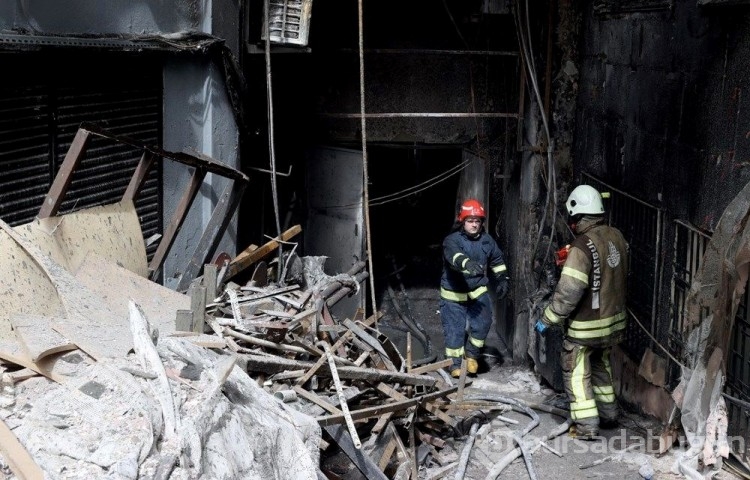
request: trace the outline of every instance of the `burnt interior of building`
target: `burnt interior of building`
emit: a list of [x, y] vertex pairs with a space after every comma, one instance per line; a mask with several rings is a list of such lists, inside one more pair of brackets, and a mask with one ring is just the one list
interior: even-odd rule
[[[362, 77], [367, 112], [382, 115], [368, 119], [365, 127], [372, 258], [377, 304], [396, 316], [387, 286], [398, 287], [397, 273], [406, 290], [433, 292], [422, 304], [430, 321], [421, 325], [431, 330], [431, 340], [441, 343], [440, 325], [434, 314], [442, 264], [441, 241], [454, 225], [461, 179], [469, 155], [479, 157], [488, 165], [489, 176], [475, 178], [492, 198], [486, 228], [501, 238], [511, 238], [501, 219], [504, 197], [517, 167], [517, 138], [521, 67], [513, 17], [508, 9], [498, 4], [499, 14], [482, 14], [482, 2], [447, 1], [436, 4], [429, 2], [377, 2], [366, 5], [363, 14], [364, 72], [360, 78], [358, 13], [357, 4], [313, 3], [308, 45], [276, 47], [269, 66], [264, 55], [262, 28], [262, 1], [252, 5], [249, 26], [250, 50], [244, 67], [251, 90], [265, 90], [270, 69], [272, 77], [276, 169], [292, 175], [278, 179], [278, 197], [282, 202], [288, 200], [284, 229], [306, 217], [305, 190], [318, 187], [304, 183], [307, 151], [320, 146], [362, 151], [359, 84]], [[254, 103], [252, 135], [253, 166], [268, 169], [268, 103], [262, 107]], [[266, 209], [264, 221], [245, 230], [247, 244], [260, 226], [273, 229], [273, 212]], [[269, 199], [269, 186], [248, 195], [250, 209], [262, 198]], [[513, 321], [498, 327], [512, 339]]]
[[[440, 325], [434, 314], [438, 287], [441, 239], [450, 229], [462, 185], [457, 167], [471, 154], [481, 158], [487, 170], [481, 178], [488, 193], [488, 228], [496, 237], [513, 267], [514, 294], [498, 308], [490, 367], [496, 362], [526, 363], [539, 346], [526, 328], [548, 298], [555, 278], [554, 251], [572, 240], [560, 205], [575, 182], [588, 183], [612, 194], [608, 203], [610, 222], [623, 230], [634, 252], [629, 288], [631, 323], [623, 349], [623, 371], [636, 371], [645, 354], [656, 353], [665, 359], [660, 387], [674, 388], [682, 376], [677, 358], [685, 347], [684, 311], [703, 248], [720, 217], [720, 205], [726, 205], [742, 181], [727, 189], [716, 189], [718, 178], [728, 178], [719, 152], [711, 153], [716, 168], [704, 168], [704, 152], [717, 150], [727, 119], [708, 111], [738, 108], [745, 100], [716, 93], [715, 72], [722, 71], [741, 82], [739, 40], [747, 28], [731, 16], [734, 8], [745, 14], [742, 5], [698, 8], [669, 1], [623, 2], [594, 1], [578, 7], [556, 2], [366, 2], [360, 12], [355, 4], [314, 3], [308, 44], [277, 47], [270, 59], [263, 56], [262, 4], [254, 2], [248, 34], [251, 47], [243, 65], [250, 85], [262, 92], [272, 75], [273, 107], [255, 105], [250, 138], [254, 167], [269, 168], [268, 119], [272, 117], [277, 170], [299, 173], [279, 180], [279, 198], [289, 199], [288, 223], [307, 214], [303, 191], [313, 188], [302, 176], [307, 150], [321, 146], [349, 149], [366, 155], [372, 256], [378, 307], [400, 319], [388, 287], [405, 286], [401, 297], [421, 298], [425, 306], [416, 323], [439, 342], [426, 348], [440, 357]], [[737, 326], [728, 383], [733, 394], [745, 399], [744, 330]], [[537, 363], [535, 367], [554, 389], [562, 389], [557, 365]], [[734, 431], [745, 432], [740, 403], [731, 404]], [[615, 30], [621, 39], [606, 45], [600, 29]], [[652, 45], [669, 36], [673, 46], [652, 54]], [[260, 226], [268, 230], [273, 216], [267, 208]], [[635, 380], [625, 385], [631, 392], [648, 390]], [[554, 340], [545, 347], [553, 358], [559, 347]], [[270, 191], [256, 191], [252, 206]], [[639, 408], [639, 393], [632, 394], [632, 408]], [[246, 243], [261, 231], [246, 230]], [[681, 42], [696, 47], [692, 52], [677, 47]], [[718, 66], [719, 56], [737, 59]]]
[[[561, 338], [548, 338], [543, 346], [531, 327], [549, 298], [556, 279], [555, 251], [572, 240], [562, 203], [574, 185], [585, 182], [607, 193], [608, 222], [622, 230], [631, 248], [627, 338], [619, 350], [615, 374], [621, 379], [619, 398], [628, 407], [672, 423], [672, 398], [691, 361], [704, 365], [714, 348], [721, 351], [723, 367], [705, 378], [724, 377], [730, 433], [749, 438], [750, 386], [750, 314], [743, 247], [748, 174], [747, 95], [750, 27], [747, 1], [595, 0], [584, 2], [515, 2], [500, 0], [311, 2], [309, 37], [303, 44], [269, 44], [263, 33], [265, 2], [245, 2], [238, 70], [227, 73], [227, 89], [235, 95], [242, 170], [252, 178], [239, 209], [238, 251], [299, 223], [307, 228], [314, 214], [352, 225], [363, 250], [344, 259], [344, 266], [359, 260], [370, 260], [375, 305], [367, 292], [358, 298], [366, 309], [386, 312], [380, 327], [402, 348], [408, 331], [419, 345], [418, 362], [443, 357], [438, 310], [442, 239], [453, 227], [457, 203], [469, 192], [484, 195], [488, 216], [485, 227], [498, 241], [511, 268], [512, 292], [497, 308], [483, 372], [504, 364], [530, 365], [553, 390], [562, 391], [559, 364], [539, 358], [558, 358]], [[0, 97], [3, 157], [1, 217], [13, 226], [32, 220], [81, 122], [96, 122], [150, 144], [162, 142], [160, 74], [164, 58], [192, 53], [169, 51], [110, 52], [108, 47], [87, 50], [83, 39], [76, 45], [0, 54], [5, 66], [17, 73], [0, 78]], [[135, 167], [139, 157], [95, 145], [60, 212], [106, 203], [120, 197], [127, 184], [121, 171]], [[145, 237], [164, 230], [156, 170], [138, 207]], [[296, 254], [314, 254], [312, 232], [307, 231]], [[717, 336], [695, 342], [691, 335], [706, 326]], [[208, 62], [227, 67], [226, 59], [213, 51]], [[703, 321], [714, 314], [723, 322], [717, 328]]]

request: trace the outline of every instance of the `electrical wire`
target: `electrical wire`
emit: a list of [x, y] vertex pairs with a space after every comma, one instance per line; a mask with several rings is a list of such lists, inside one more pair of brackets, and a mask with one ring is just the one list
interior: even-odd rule
[[365, 114], [365, 96], [363, 27], [363, 0], [358, 0], [358, 29], [359, 63], [360, 99], [361, 127], [362, 135], [363, 177], [363, 206], [365, 222], [367, 258], [369, 266], [370, 280], [371, 301], [373, 312], [377, 312], [377, 306], [375, 292], [372, 246], [369, 204], [369, 192], [368, 187], [369, 181], [367, 151], [366, 119]]
[[[514, 9], [514, 19], [521, 49], [522, 58], [527, 68], [528, 77], [538, 105], [547, 141], [547, 178], [545, 183], [547, 187], [545, 204], [532, 251], [536, 254], [547, 219], [548, 210], [552, 210], [551, 224], [554, 228], [557, 212], [556, 176], [552, 154], [554, 147], [554, 143], [551, 137], [547, 118], [537, 80], [533, 57], [528, 0], [525, 0], [525, 23], [518, 8]], [[545, 260], [549, 256], [552, 239], [550, 234], [548, 245], [545, 251]], [[524, 22], [526, 27], [524, 33]]]
[[[281, 231], [277, 189], [276, 166], [274, 138], [274, 120], [272, 86], [271, 61], [270, 50], [270, 38], [271, 34], [270, 25], [270, 11], [269, 0], [264, 0], [266, 36], [265, 41], [265, 53], [267, 89], [268, 121], [269, 159], [270, 163], [272, 193], [275, 222], [277, 237], [280, 238], [282, 233]], [[282, 243], [279, 241], [278, 254], [278, 266], [284, 265], [282, 255], [283, 250]], [[278, 278], [279, 282], [283, 285], [283, 278]]]
[[[370, 206], [377, 206], [400, 200], [409, 196], [426, 190], [446, 180], [456, 174], [470, 165], [477, 158], [472, 158], [461, 163], [421, 183], [396, 192], [372, 199], [369, 203]], [[326, 208], [356, 208], [361, 207], [361, 202], [341, 205], [327, 205]]]
[[[477, 150], [476, 154], [481, 160], [486, 152], [483, 148], [482, 137], [482, 125], [476, 116], [473, 117], [475, 132], [476, 130], [476, 140]], [[469, 58], [468, 62], [469, 86], [470, 104], [472, 113], [477, 113], [476, 108], [476, 103], [474, 83], [473, 72], [471, 60]], [[450, 20], [459, 38], [466, 49], [471, 47], [463, 35], [456, 21], [447, 4], [447, 0], [443, 0], [442, 2], [444, 9]], [[485, 178], [485, 191], [490, 190]]]

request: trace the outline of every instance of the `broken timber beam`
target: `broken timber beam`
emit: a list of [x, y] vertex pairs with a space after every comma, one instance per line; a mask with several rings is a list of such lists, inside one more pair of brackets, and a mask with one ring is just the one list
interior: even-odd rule
[[280, 236], [268, 242], [261, 247], [250, 250], [248, 249], [242, 252], [231, 261], [224, 276], [224, 281], [228, 281], [239, 273], [263, 258], [279, 247], [279, 237], [282, 242], [287, 241], [301, 232], [301, 225], [296, 225], [283, 232]]
[[[376, 382], [384, 382], [426, 386], [431, 387], [437, 383], [437, 379], [428, 375], [419, 375], [375, 369], [343, 366], [337, 369], [339, 377], [343, 379], [355, 379]], [[290, 360], [278, 357], [268, 357], [244, 353], [243, 357], [247, 362], [247, 371], [259, 371], [271, 374], [287, 370], [311, 369], [316, 363], [310, 362]], [[327, 368], [321, 367], [318, 371], [320, 375], [330, 377], [331, 373]]]
[[[439, 398], [445, 397], [455, 391], [458, 387], [450, 387], [450, 388], [396, 402], [359, 409], [350, 411], [352, 420], [359, 420], [379, 416], [385, 413], [405, 410], [411, 407]], [[335, 414], [316, 418], [319, 424], [323, 427], [331, 425], [344, 423], [345, 419], [343, 414]]]

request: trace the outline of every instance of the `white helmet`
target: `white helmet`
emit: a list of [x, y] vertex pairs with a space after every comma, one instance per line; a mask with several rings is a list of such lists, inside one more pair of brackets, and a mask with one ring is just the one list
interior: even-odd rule
[[604, 213], [604, 209], [601, 194], [594, 188], [588, 185], [579, 185], [570, 194], [566, 203], [567, 210], [570, 216], [582, 214], [598, 215]]

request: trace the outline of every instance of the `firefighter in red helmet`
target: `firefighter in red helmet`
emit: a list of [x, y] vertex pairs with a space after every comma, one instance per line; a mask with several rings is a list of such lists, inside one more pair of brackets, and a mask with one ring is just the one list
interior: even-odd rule
[[494, 239], [485, 231], [484, 224], [486, 217], [484, 207], [477, 199], [468, 199], [461, 205], [454, 228], [443, 240], [443, 269], [440, 292], [440, 311], [445, 343], [445, 357], [453, 360], [449, 371], [453, 377], [459, 377], [462, 358], [466, 357], [466, 367], [469, 374], [476, 374], [479, 366], [478, 361], [492, 323], [492, 299], [489, 293], [490, 274], [495, 277], [497, 299], [504, 299], [508, 293], [510, 281], [502, 252]]

